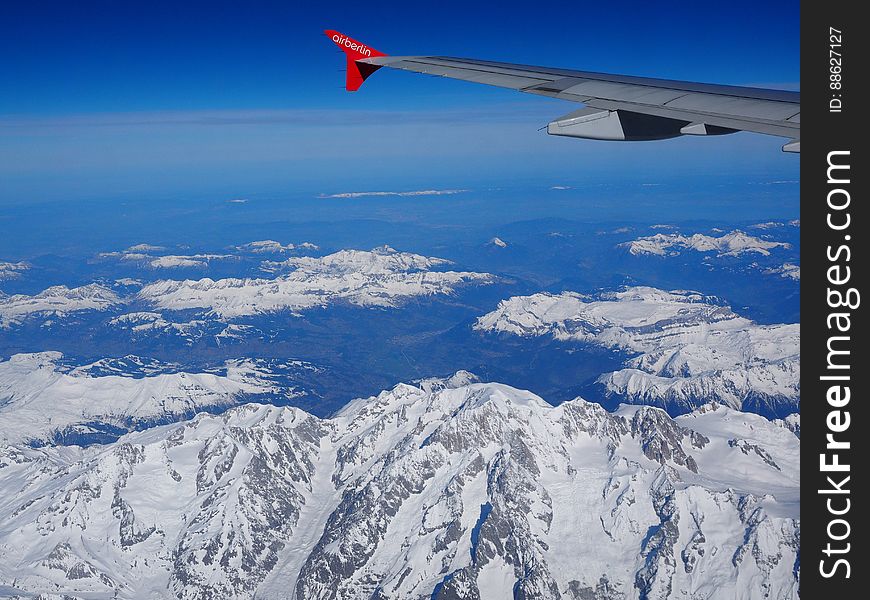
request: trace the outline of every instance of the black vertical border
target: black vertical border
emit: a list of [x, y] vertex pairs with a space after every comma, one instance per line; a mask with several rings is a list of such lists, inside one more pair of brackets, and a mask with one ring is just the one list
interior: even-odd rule
[[[867, 408], [870, 367], [866, 358], [870, 343], [866, 336], [865, 302], [870, 302], [870, 296], [862, 297], [858, 309], [829, 307], [827, 290], [854, 287], [863, 293], [868, 257], [866, 240], [870, 226], [866, 218], [866, 145], [870, 140], [859, 132], [865, 129], [869, 108], [864, 83], [870, 24], [858, 16], [860, 2], [805, 0], [801, 4], [801, 90], [802, 94], [801, 135], [801, 252], [802, 272], [801, 319], [802, 323], [801, 538], [800, 569], [802, 598], [866, 598], [870, 584], [870, 569], [862, 562], [868, 551], [865, 526], [866, 495], [858, 491], [869, 483], [864, 461], [870, 459], [866, 441], [870, 436]], [[849, 522], [849, 537], [841, 541], [830, 540], [827, 527], [833, 518], [826, 503], [832, 497], [834, 509], [843, 508], [846, 496], [819, 493], [830, 486], [828, 475], [841, 482], [842, 474], [821, 472], [820, 455], [826, 451], [830, 407], [826, 395], [831, 382], [819, 379], [828, 373], [828, 338], [832, 335], [849, 335], [849, 371], [850, 381], [851, 401], [839, 410], [849, 411], [850, 427], [835, 436], [852, 444], [848, 450], [838, 451], [839, 461], [850, 465], [848, 488], [851, 509], [841, 517]], [[828, 193], [835, 188], [846, 188], [851, 198], [848, 211], [851, 222], [849, 230], [835, 231], [828, 226]], [[828, 183], [828, 154], [833, 151], [848, 151], [849, 184], [839, 185]], [[831, 28], [842, 31], [842, 52], [841, 90], [832, 89]], [[833, 312], [850, 312], [851, 330], [846, 334], [828, 329], [828, 315]], [[851, 268], [848, 284], [833, 286], [829, 281], [829, 268], [836, 263]], [[842, 563], [832, 577], [823, 577], [821, 560], [829, 572], [837, 558], [845, 558], [851, 567], [848, 579]], [[846, 262], [844, 252], [836, 262], [828, 258], [843, 244], [850, 246], [851, 260]], [[842, 112], [830, 112], [830, 101], [835, 97], [843, 100]], [[841, 550], [850, 544], [848, 553], [825, 555], [828, 543]], [[831, 529], [836, 536], [844, 535], [846, 527], [840, 522]], [[834, 214], [834, 220], [842, 224], [845, 211]], [[838, 193], [836, 201], [842, 203], [843, 195]]]

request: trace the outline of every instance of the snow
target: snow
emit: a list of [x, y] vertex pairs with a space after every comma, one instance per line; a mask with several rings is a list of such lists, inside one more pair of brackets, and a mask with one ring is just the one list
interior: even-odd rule
[[792, 432], [796, 437], [800, 438], [801, 424], [800, 413], [794, 413], [782, 419], [777, 419], [772, 422]]
[[[0, 448], [0, 521], [0, 584], [30, 591], [53, 589], [81, 597], [100, 594], [123, 599], [174, 596], [185, 600], [204, 597], [334, 599], [383, 598], [429, 598], [436, 586], [459, 597], [512, 598], [515, 584], [529, 597], [637, 597], [642, 588], [652, 597], [752, 597], [758, 589], [769, 589], [771, 598], [797, 598], [796, 560], [799, 537], [799, 439], [787, 429], [761, 417], [711, 405], [674, 420], [654, 407], [623, 407], [614, 414], [579, 398], [554, 407], [531, 393], [500, 384], [476, 382], [465, 372], [452, 377], [405, 384], [353, 403], [332, 419], [317, 419], [297, 409], [246, 405], [217, 416], [202, 414], [187, 422], [127, 435], [112, 445], [88, 448]], [[75, 563], [91, 565], [86, 577], [76, 577]], [[50, 372], [51, 356], [35, 360]]]
[[490, 244], [500, 248], [504, 248], [508, 247], [508, 243], [498, 237], [494, 237], [490, 240]]
[[784, 263], [782, 266], [768, 269], [763, 272], [766, 274], [778, 274], [781, 278], [791, 279], [799, 281], [800, 279], [800, 266], [792, 263]]
[[564, 292], [560, 294], [540, 293], [528, 296], [515, 296], [500, 302], [497, 309], [479, 318], [474, 326], [477, 330], [526, 336], [552, 335], [555, 339], [594, 342], [616, 348], [635, 350], [648, 350], [651, 339], [655, 340], [664, 331], [669, 339], [680, 327], [716, 324], [719, 328], [740, 329], [749, 324], [748, 320], [738, 317], [726, 307], [717, 304], [697, 292], [660, 290], [656, 288], [639, 286], [602, 294], [597, 298], [573, 292]]
[[142, 243], [131, 246], [125, 250], [128, 252], [138, 252], [140, 253], [157, 252], [165, 250], [165, 246], [154, 245], [146, 243]]
[[698, 233], [688, 236], [676, 233], [666, 234], [661, 233], [636, 239], [619, 245], [627, 248], [632, 255], [674, 256], [687, 249], [702, 252], [716, 252], [718, 256], [737, 256], [747, 253], [755, 253], [766, 256], [770, 255], [770, 250], [777, 248], [790, 249], [789, 243], [770, 241], [749, 235], [739, 230], [735, 230], [718, 237], [705, 235]]
[[450, 264], [446, 260], [397, 251], [387, 246], [370, 251], [344, 250], [322, 257], [294, 257], [280, 263], [291, 272], [273, 279], [209, 279], [176, 281], [166, 280], [151, 283], [140, 290], [138, 298], [158, 308], [172, 310], [201, 309], [225, 318], [259, 314], [282, 310], [299, 311], [324, 306], [341, 301], [360, 306], [393, 307], [412, 297], [451, 294], [461, 285], [492, 283], [493, 277], [485, 273], [442, 271], [432, 270]]
[[73, 431], [87, 431], [92, 423], [106, 424], [125, 429], [132, 423], [164, 420], [194, 413], [205, 408], [227, 406], [238, 403], [240, 395], [267, 393], [274, 390], [265, 379], [252, 377], [249, 369], [229, 369], [226, 377], [207, 373], [178, 373], [150, 375], [139, 378], [117, 375], [95, 376], [90, 373], [98, 363], [72, 370], [63, 369], [61, 354], [56, 351], [30, 354], [17, 354], [0, 364], [0, 443], [44, 443], [52, 440], [56, 434], [64, 434]]
[[223, 254], [197, 254], [193, 255], [168, 255], [156, 257], [148, 261], [148, 265], [152, 268], [156, 269], [175, 268], [205, 268], [209, 266], [210, 261], [221, 260], [227, 260], [236, 258], [235, 256]]
[[137, 287], [142, 285], [142, 280], [138, 279], [126, 277], [127, 278], [120, 278], [115, 280], [115, 284], [119, 286], [137, 286]]
[[[403, 252], [385, 246], [369, 251], [343, 250], [321, 257], [292, 257], [282, 261], [264, 261], [263, 270], [283, 273], [275, 278], [177, 280], [163, 279], [146, 284], [133, 296], [123, 297], [108, 287], [95, 283], [75, 288], [58, 285], [34, 295], [0, 296], [0, 329], [17, 325], [32, 317], [61, 317], [79, 311], [106, 311], [137, 300], [154, 309], [167, 310], [199, 309], [219, 318], [232, 318], [285, 310], [297, 312], [340, 302], [365, 307], [395, 307], [414, 297], [453, 294], [461, 286], [490, 284], [495, 280], [491, 274], [448, 270], [449, 260]], [[190, 268], [206, 268], [210, 261], [238, 259], [235, 255], [220, 254], [165, 255], [161, 256], [125, 251], [100, 255], [140, 262], [155, 269]], [[139, 332], [171, 330], [186, 334], [203, 323], [198, 320], [175, 324], [158, 310], [141, 310], [113, 318], [109, 323], [114, 326], [128, 326]], [[252, 243], [253, 252], [279, 251], [270, 240]], [[138, 286], [140, 280], [125, 278], [114, 281], [117, 286]], [[312, 244], [304, 243], [293, 247], [309, 250], [315, 248]], [[278, 244], [283, 251], [291, 247]]]
[[749, 228], [754, 229], [759, 229], [763, 230], [774, 229], [780, 227], [782, 227], [786, 224], [783, 222], [770, 221], [754, 224], [749, 226]]
[[336, 450], [329, 438], [322, 438], [319, 447], [319, 458], [311, 481], [310, 496], [301, 509], [299, 515], [299, 522], [306, 525], [294, 537], [292, 546], [262, 585], [262, 593], [266, 596], [280, 597], [288, 590], [295, 589], [299, 574], [308, 556], [319, 539], [319, 535], [324, 528], [329, 517], [339, 501], [335, 486], [331, 479], [332, 467], [336, 461]]
[[309, 242], [305, 242], [298, 244], [289, 243], [283, 244], [274, 240], [260, 240], [247, 243], [236, 247], [237, 250], [260, 254], [272, 253], [277, 254], [298, 250], [319, 250], [318, 246]]
[[[721, 490], [740, 489], [761, 497], [773, 495], [778, 501], [769, 505], [781, 516], [799, 518], [799, 491], [794, 484], [799, 478], [800, 458], [794, 443], [796, 436], [787, 427], [780, 427], [761, 416], [736, 410], [714, 403], [695, 410], [691, 413], [677, 417], [676, 422], [711, 439], [709, 451], [699, 455], [697, 459], [700, 473], [709, 480], [709, 473], [715, 473], [715, 479]], [[753, 446], [763, 450], [762, 454], [770, 455], [777, 466], [762, 480], [755, 478], [754, 474], [764, 459], [754, 451]], [[751, 448], [749, 452], [735, 452], [730, 450], [741, 446]], [[727, 461], [721, 460], [724, 455], [731, 457]]]
[[29, 269], [30, 265], [24, 262], [19, 262], [11, 263], [13, 262], [0, 261], [0, 281], [15, 279], [19, 278], [23, 272]]
[[476, 330], [528, 337], [550, 336], [558, 340], [591, 343], [633, 354], [622, 370], [602, 375], [599, 380], [608, 393], [636, 401], [663, 404], [684, 411], [705, 400], [718, 400], [739, 409], [748, 396], [767, 398], [777, 404], [797, 404], [800, 390], [800, 324], [759, 325], [732, 312], [729, 308], [695, 292], [670, 292], [648, 287], [632, 287], [618, 292], [606, 293], [594, 298], [571, 292], [512, 297], [499, 303], [497, 309], [479, 318], [474, 326]]
[[516, 582], [516, 576], [512, 567], [504, 562], [502, 558], [498, 556], [495, 559], [489, 562], [481, 569], [477, 579], [477, 584], [481, 594], [480, 596], [481, 600], [501, 600], [514, 597], [513, 591], [513, 587]]
[[182, 322], [176, 322], [168, 319], [161, 313], [150, 311], [138, 311], [130, 313], [125, 313], [112, 318], [107, 322], [110, 326], [128, 330], [137, 335], [158, 334], [172, 334], [180, 336], [188, 340], [192, 340], [201, 336], [206, 323], [202, 320], [193, 320]]
[[165, 268], [205, 268], [208, 266], [208, 262], [204, 260], [198, 260], [190, 257], [174, 256], [162, 256], [149, 261], [149, 266], [156, 269]]
[[34, 295], [18, 294], [4, 297], [0, 295], [0, 329], [21, 323], [26, 319], [36, 316], [64, 316], [71, 313], [83, 311], [104, 311], [120, 305], [124, 302], [114, 291], [100, 284], [91, 284], [70, 289], [63, 285], [54, 286]]
[[154, 269], [189, 268], [207, 268], [211, 261], [238, 259], [236, 255], [207, 253], [187, 255], [178, 255], [174, 254], [155, 256], [156, 252], [165, 251], [165, 247], [146, 244], [138, 244], [121, 251], [99, 253], [98, 258], [112, 258], [129, 262], [137, 262]]

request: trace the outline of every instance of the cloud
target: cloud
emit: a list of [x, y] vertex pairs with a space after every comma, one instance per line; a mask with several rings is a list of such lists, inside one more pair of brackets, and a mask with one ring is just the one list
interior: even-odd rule
[[468, 189], [448, 189], [436, 190], [432, 190], [393, 191], [368, 191], [348, 192], [332, 194], [321, 194], [319, 198], [337, 198], [346, 199], [350, 198], [391, 196], [404, 197], [426, 196], [453, 195], [468, 192]]

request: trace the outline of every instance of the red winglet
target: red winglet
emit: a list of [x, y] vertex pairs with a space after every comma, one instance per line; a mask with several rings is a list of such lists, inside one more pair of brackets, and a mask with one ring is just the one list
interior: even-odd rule
[[366, 78], [380, 68], [380, 66], [357, 62], [362, 59], [383, 56], [387, 55], [336, 31], [326, 29], [325, 33], [347, 56], [346, 90], [355, 91], [359, 89]]

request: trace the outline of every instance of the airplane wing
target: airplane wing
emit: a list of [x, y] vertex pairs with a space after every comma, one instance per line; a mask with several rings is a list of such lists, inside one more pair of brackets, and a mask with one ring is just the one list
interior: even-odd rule
[[335, 31], [329, 30], [325, 33], [347, 54], [347, 90], [356, 91], [370, 74], [383, 67], [445, 77], [511, 89], [581, 103], [586, 107], [549, 122], [547, 132], [552, 135], [592, 139], [633, 141], [667, 139], [683, 135], [719, 135], [743, 131], [791, 138], [782, 148], [787, 152], [800, 152], [800, 92], [689, 82], [514, 64], [461, 58], [430, 56], [388, 56]]

